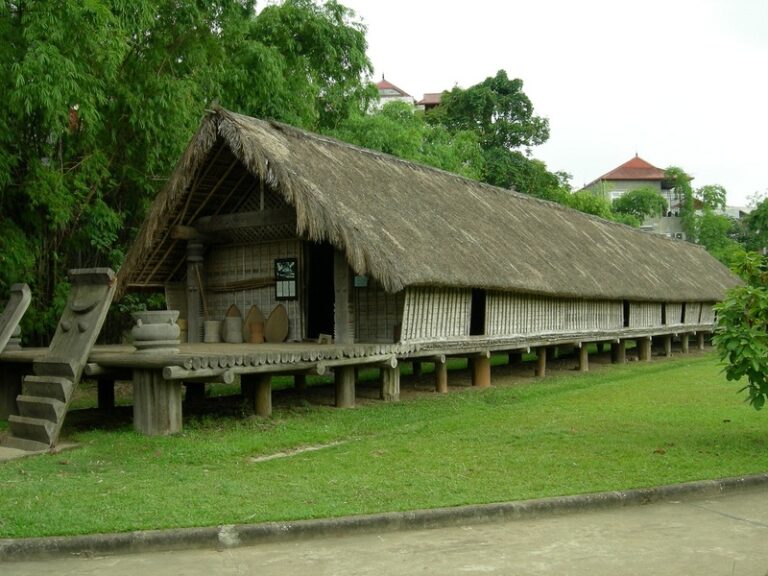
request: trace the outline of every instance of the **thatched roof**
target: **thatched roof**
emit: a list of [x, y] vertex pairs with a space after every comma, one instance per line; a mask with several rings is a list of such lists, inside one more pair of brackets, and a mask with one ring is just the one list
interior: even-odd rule
[[586, 298], [674, 301], [717, 301], [736, 281], [728, 270], [698, 246], [616, 224], [551, 203], [306, 132], [279, 123], [263, 121], [219, 109], [207, 114], [163, 191], [157, 197], [119, 275], [120, 288], [155, 286], [183, 277], [185, 241], [172, 238], [174, 225], [193, 225], [198, 218], [216, 213], [235, 213], [264, 181], [295, 209], [297, 234], [304, 239], [329, 242], [345, 252], [354, 272], [375, 277], [391, 292], [410, 285], [460, 286]]

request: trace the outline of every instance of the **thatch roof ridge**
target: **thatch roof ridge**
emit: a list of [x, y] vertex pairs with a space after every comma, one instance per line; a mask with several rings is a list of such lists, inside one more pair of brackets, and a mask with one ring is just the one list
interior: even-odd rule
[[179, 212], [179, 206], [212, 149], [225, 146], [242, 169], [266, 182], [296, 210], [298, 235], [313, 241], [328, 241], [345, 253], [355, 273], [372, 275], [390, 292], [414, 285], [459, 286], [544, 294], [567, 297], [680, 301], [719, 299], [734, 280], [727, 270], [699, 247], [641, 231], [514, 191], [499, 188], [464, 177], [276, 122], [252, 118], [217, 108], [205, 117], [164, 190], [155, 201], [137, 242], [127, 257], [121, 279], [122, 284], [142, 260], [142, 252], [166, 241], [163, 217]]

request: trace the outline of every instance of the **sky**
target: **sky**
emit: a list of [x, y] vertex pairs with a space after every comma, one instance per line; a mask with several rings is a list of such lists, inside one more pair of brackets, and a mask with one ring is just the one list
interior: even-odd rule
[[475, 85], [503, 68], [511, 78], [520, 78], [537, 114], [550, 119], [550, 141], [531, 150], [534, 157], [544, 161], [550, 170], [568, 172], [576, 189], [638, 155], [657, 167], [679, 166], [694, 177], [693, 187], [718, 183], [727, 190], [729, 205], [746, 206], [755, 193], [768, 194], [768, 0], [459, 0], [341, 0], [367, 26], [368, 54], [374, 67], [374, 81], [383, 77], [419, 100], [425, 93]]

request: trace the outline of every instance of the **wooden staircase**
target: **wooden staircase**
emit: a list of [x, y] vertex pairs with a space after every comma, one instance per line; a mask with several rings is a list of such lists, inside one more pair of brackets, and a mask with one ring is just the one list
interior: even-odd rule
[[101, 329], [115, 290], [115, 275], [112, 270], [102, 268], [70, 271], [72, 290], [58, 327], [45, 356], [33, 363], [33, 375], [24, 376], [21, 393], [17, 398], [19, 414], [9, 416], [10, 436], [2, 443], [6, 446], [29, 451], [47, 450], [57, 443], [75, 387], [79, 381], [91, 350]]

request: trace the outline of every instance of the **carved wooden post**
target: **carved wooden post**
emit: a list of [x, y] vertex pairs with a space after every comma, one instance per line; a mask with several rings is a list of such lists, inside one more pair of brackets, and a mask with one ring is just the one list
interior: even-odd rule
[[584, 372], [589, 371], [588, 347], [587, 343], [582, 343], [579, 349], [579, 371]]
[[689, 334], [687, 333], [681, 333], [680, 336], [681, 343], [682, 353], [686, 354], [689, 353]]
[[536, 349], [537, 357], [537, 363], [536, 376], [543, 379], [546, 375], [547, 355], [547, 348], [543, 346]]
[[355, 320], [354, 309], [351, 299], [351, 293], [352, 275], [344, 254], [339, 251], [334, 251], [334, 338], [336, 344], [354, 344], [355, 330]]
[[354, 367], [350, 366], [342, 366], [334, 369], [334, 379], [336, 394], [336, 406], [340, 408], [352, 408], [355, 404], [355, 390]]
[[133, 369], [133, 413], [134, 429], [139, 432], [151, 436], [172, 434], [182, 430], [182, 385], [180, 380], [165, 380], [160, 370]]
[[481, 388], [486, 388], [491, 386], [491, 372], [490, 359], [489, 355], [481, 355], [473, 358], [472, 367], [472, 385]]
[[697, 332], [698, 348], [700, 351], [704, 351], [705, 347], [705, 333], [702, 331]]
[[445, 358], [439, 358], [435, 360], [435, 381], [436, 391], [439, 393], [448, 393], [448, 387], [447, 362]]
[[189, 343], [196, 343], [201, 341], [202, 326], [201, 321], [201, 300], [202, 296], [199, 289], [199, 282], [202, 277], [203, 256], [204, 250], [203, 244], [198, 241], [190, 240], [187, 245], [187, 338]]

